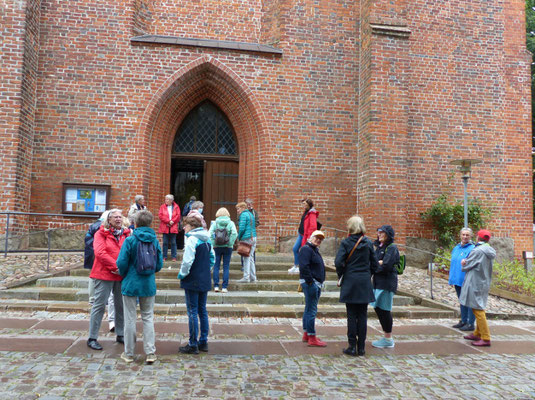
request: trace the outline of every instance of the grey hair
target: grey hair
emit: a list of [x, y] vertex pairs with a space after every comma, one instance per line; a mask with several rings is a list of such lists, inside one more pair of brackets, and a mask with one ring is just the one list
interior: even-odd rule
[[135, 198], [135, 203], [139, 203], [139, 201], [140, 201], [145, 198], [144, 197], [143, 195], [136, 195]]
[[249, 198], [248, 197], [245, 201], [245, 203], [249, 204], [253, 204], [253, 200]]
[[364, 222], [362, 218], [358, 215], [354, 215], [347, 220], [347, 225], [348, 233], [351, 234], [361, 234], [359, 233], [365, 234], [366, 230]]
[[168, 194], [164, 197], [171, 200], [172, 201], [174, 201], [174, 196], [172, 194]]
[[104, 220], [102, 224], [106, 230], [110, 228], [109, 220], [111, 216], [115, 213], [119, 212], [122, 216], [122, 210], [120, 209], [115, 208], [109, 210], [108, 213], [107, 217], [105, 221]]
[[469, 233], [472, 238], [474, 235], [473, 231], [472, 229], [468, 227], [465, 227], [460, 230], [460, 236], [464, 230], [465, 231]]
[[150, 227], [152, 223], [153, 219], [153, 215], [150, 211], [146, 210], [139, 210], [134, 216], [135, 225], [137, 228], [142, 227]]
[[204, 208], [204, 203], [200, 201], [195, 201], [191, 206], [191, 210], [197, 210], [201, 208]]

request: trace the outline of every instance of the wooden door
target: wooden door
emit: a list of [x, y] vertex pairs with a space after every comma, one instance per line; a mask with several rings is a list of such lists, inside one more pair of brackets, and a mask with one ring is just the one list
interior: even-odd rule
[[227, 208], [230, 214], [230, 217], [235, 223], [237, 215], [235, 207], [238, 201], [238, 182], [239, 164], [235, 161], [214, 161], [206, 160], [204, 165], [203, 188], [204, 216], [209, 228], [211, 220], [215, 220], [215, 215], [218, 209], [222, 207]]

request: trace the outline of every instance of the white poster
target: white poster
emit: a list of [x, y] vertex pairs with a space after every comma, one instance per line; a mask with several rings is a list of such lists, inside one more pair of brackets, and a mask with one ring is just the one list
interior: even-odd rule
[[[95, 195], [95, 204], [98, 205], [104, 205], [105, 207], [106, 201], [106, 190], [98, 189], [97, 188]], [[97, 211], [96, 208], [95, 211]]]
[[[78, 193], [76, 188], [67, 188], [66, 191], [66, 195], [65, 202], [68, 203], [74, 203], [78, 200], [77, 195]], [[71, 205], [71, 209], [72, 211], [72, 207]]]

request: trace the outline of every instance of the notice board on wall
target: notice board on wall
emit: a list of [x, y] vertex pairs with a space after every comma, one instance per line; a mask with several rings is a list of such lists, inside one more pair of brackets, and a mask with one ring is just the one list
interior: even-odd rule
[[109, 207], [110, 185], [79, 184], [65, 183], [63, 185], [63, 190], [62, 213], [71, 214], [92, 214], [99, 215]]

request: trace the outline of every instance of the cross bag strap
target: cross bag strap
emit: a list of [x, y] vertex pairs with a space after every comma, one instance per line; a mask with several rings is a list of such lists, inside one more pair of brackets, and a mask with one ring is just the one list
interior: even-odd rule
[[364, 235], [362, 235], [358, 240], [352, 249], [350, 253], [346, 259], [346, 265], [347, 263], [351, 257], [361, 241], [364, 237]]

